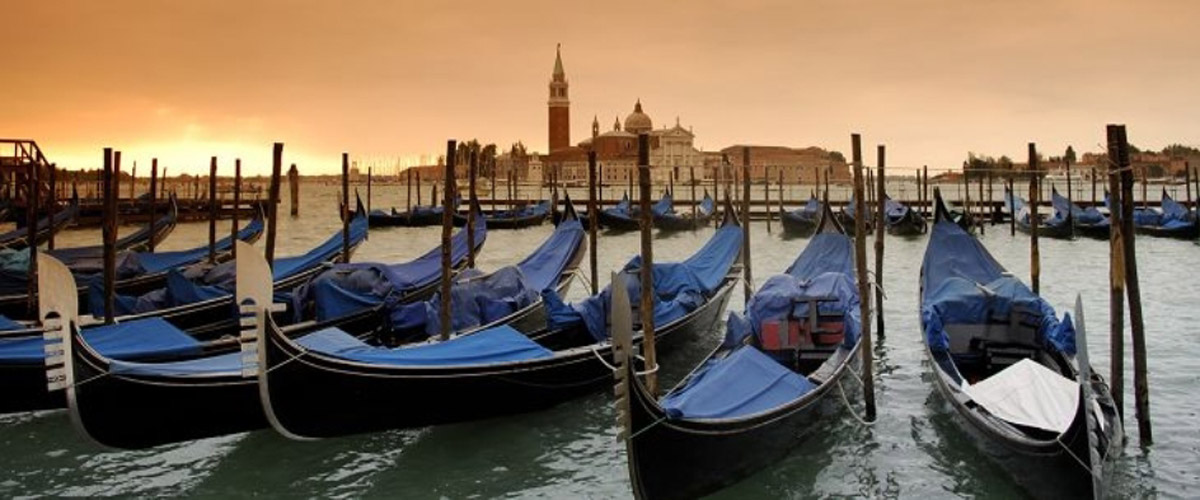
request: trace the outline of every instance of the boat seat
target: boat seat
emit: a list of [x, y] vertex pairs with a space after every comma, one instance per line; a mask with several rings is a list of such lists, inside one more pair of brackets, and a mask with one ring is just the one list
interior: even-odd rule
[[823, 360], [829, 357], [844, 340], [845, 325], [842, 315], [819, 315], [819, 304], [823, 302], [836, 302], [839, 298], [822, 296], [801, 298], [794, 301], [809, 303], [809, 313], [806, 318], [786, 317], [781, 319], [767, 320], [760, 325], [759, 346], [763, 352], [782, 363], [797, 367], [801, 365], [801, 361]]
[[967, 355], [981, 352], [985, 345], [994, 344], [1018, 346], [1027, 346], [1035, 349], [1039, 346], [1038, 331], [1040, 324], [1040, 316], [1022, 308], [1014, 308], [1006, 318], [989, 314], [989, 322], [981, 324], [952, 324], [944, 326], [950, 341], [950, 352], [956, 355]]

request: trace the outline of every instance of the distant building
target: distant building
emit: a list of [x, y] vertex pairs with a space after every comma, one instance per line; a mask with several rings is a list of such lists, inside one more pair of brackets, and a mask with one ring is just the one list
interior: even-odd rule
[[[623, 123], [618, 117], [610, 130], [601, 133], [598, 117], [593, 119], [591, 137], [570, 146], [568, 85], [562, 63], [561, 50], [556, 50], [555, 62], [549, 85], [548, 116], [549, 153], [538, 158], [541, 164], [538, 169], [529, 168], [520, 170], [521, 179], [548, 179], [552, 172], [557, 172], [560, 182], [582, 184], [587, 182], [588, 152], [596, 152], [601, 182], [612, 184], [622, 184], [636, 179], [638, 134], [648, 133], [652, 182], [665, 185], [669, 180], [686, 183], [695, 175], [695, 180], [711, 179], [716, 168], [723, 164], [723, 153], [732, 165], [741, 165], [742, 146], [732, 146], [717, 153], [700, 152], [694, 145], [695, 135], [691, 127], [683, 128], [677, 116], [673, 126], [655, 129], [652, 118], [645, 112], [639, 98]], [[748, 146], [751, 152], [752, 180], [762, 181], [768, 173], [775, 181], [781, 168], [786, 182], [815, 182], [818, 171], [830, 170], [831, 181], [842, 182], [850, 180], [849, 170], [842, 156], [817, 147], [795, 148], [776, 146]]]

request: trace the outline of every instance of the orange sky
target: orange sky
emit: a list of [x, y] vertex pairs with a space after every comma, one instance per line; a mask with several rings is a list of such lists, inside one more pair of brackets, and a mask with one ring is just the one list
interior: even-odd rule
[[1135, 2], [1083, 0], [707, 1], [510, 1], [453, 2], [208, 0], [192, 2], [141, 0], [68, 1], [26, 0], [3, 6], [4, 77], [0, 79], [0, 136], [35, 138], [52, 161], [68, 168], [95, 168], [105, 145], [123, 150], [124, 166], [158, 155], [173, 173], [207, 171], [208, 156], [219, 156], [223, 171], [240, 155], [250, 174], [269, 170], [271, 142], [285, 142], [285, 159], [308, 173], [337, 171], [342, 150], [356, 158], [437, 155], [449, 138], [476, 138], [506, 147], [519, 139], [537, 151], [546, 150], [546, 101], [555, 43], [561, 42], [571, 95], [572, 141], [587, 137], [594, 114], [606, 130], [640, 98], [657, 126], [672, 124], [676, 116], [697, 134], [697, 146], [710, 151], [738, 143], [825, 147], [848, 152], [850, 132], [862, 132], [872, 163], [875, 143], [888, 144], [889, 166], [942, 168], [959, 165], [969, 151], [1023, 158], [1026, 142], [1035, 141], [1046, 154], [1059, 154], [1071, 143], [1078, 151], [1100, 150], [1106, 122], [1127, 123], [1131, 141], [1142, 147], [1200, 143], [1200, 35], [1194, 30], [1200, 3], [1193, 0]]

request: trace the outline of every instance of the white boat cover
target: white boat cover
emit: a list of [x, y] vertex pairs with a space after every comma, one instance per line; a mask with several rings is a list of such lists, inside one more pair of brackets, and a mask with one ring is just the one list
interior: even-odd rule
[[1023, 359], [977, 384], [964, 386], [964, 392], [983, 408], [997, 417], [1012, 423], [1059, 433], [1065, 432], [1070, 426], [1076, 414], [1079, 400], [1079, 387], [1077, 383], [1030, 359]]

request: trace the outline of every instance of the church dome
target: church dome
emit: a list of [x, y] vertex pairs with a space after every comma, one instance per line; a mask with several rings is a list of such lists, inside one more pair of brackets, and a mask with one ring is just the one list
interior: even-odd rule
[[633, 134], [646, 133], [650, 132], [653, 128], [651, 118], [643, 112], [639, 99], [636, 104], [633, 113], [627, 116], [624, 127], [625, 131]]

